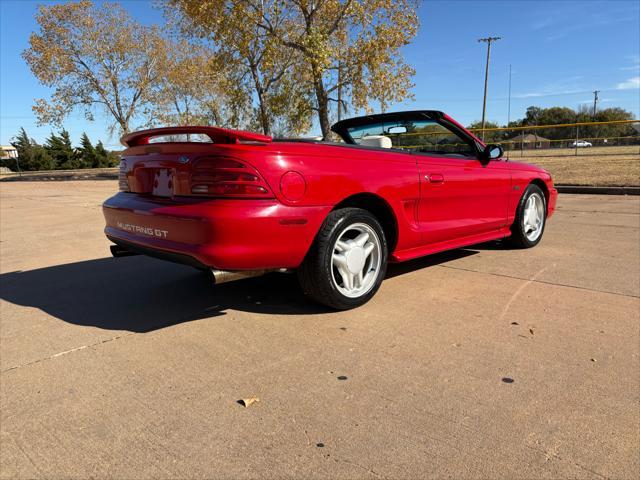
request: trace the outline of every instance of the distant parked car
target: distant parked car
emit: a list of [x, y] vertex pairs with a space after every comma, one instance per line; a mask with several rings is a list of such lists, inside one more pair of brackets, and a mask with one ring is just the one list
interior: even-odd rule
[[577, 140], [579, 141], [575, 141], [572, 143], [572, 147], [576, 147], [580, 148], [585, 147], [590, 147], [594, 146], [590, 142], [583, 140]]

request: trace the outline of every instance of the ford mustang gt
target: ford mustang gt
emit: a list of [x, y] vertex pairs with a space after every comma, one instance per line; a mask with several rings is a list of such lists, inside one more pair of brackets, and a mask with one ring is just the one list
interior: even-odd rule
[[310, 298], [339, 310], [361, 306], [375, 294], [384, 278], [388, 262], [401, 262], [437, 252], [503, 238], [524, 249], [539, 244], [547, 221], [554, 211], [557, 195], [550, 175], [539, 167], [505, 160], [500, 145], [486, 145], [449, 116], [439, 111], [411, 111], [364, 116], [341, 121], [331, 127], [341, 141], [277, 139], [254, 133], [204, 126], [159, 128], [127, 134], [121, 140], [125, 146], [119, 170], [119, 193], [104, 202], [105, 230], [115, 256], [140, 253], [211, 270], [217, 283], [274, 271], [296, 271], [303, 290]]

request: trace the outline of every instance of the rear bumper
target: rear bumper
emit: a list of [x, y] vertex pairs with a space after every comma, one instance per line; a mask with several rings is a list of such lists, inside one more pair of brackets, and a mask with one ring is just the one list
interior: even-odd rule
[[105, 235], [115, 243], [139, 252], [177, 262], [225, 270], [245, 270], [287, 268], [296, 268], [301, 264], [327, 213], [332, 209], [328, 206], [292, 207], [283, 205], [274, 200], [243, 200], [191, 199], [171, 200], [126, 193], [118, 193], [103, 203], [103, 212], [106, 220]]

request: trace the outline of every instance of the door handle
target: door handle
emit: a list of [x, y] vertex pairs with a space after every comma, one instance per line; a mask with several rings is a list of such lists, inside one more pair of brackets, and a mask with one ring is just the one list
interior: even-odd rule
[[443, 183], [444, 181], [444, 176], [441, 174], [431, 174], [429, 175], [425, 175], [425, 180], [426, 180], [431, 183]]

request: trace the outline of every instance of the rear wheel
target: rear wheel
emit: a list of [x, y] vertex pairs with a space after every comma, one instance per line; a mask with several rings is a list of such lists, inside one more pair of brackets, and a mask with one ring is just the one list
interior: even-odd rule
[[542, 237], [546, 223], [546, 200], [543, 191], [536, 185], [530, 184], [526, 189], [519, 203], [514, 222], [511, 228], [512, 232], [510, 239], [511, 243], [520, 248], [530, 248], [538, 244]]
[[344, 310], [357, 307], [367, 302], [378, 290], [386, 272], [387, 252], [387, 245], [384, 233], [377, 219], [368, 211], [356, 208], [345, 208], [332, 212], [328, 215], [302, 265], [298, 270], [298, 278], [305, 293], [315, 300], [336, 309]]

